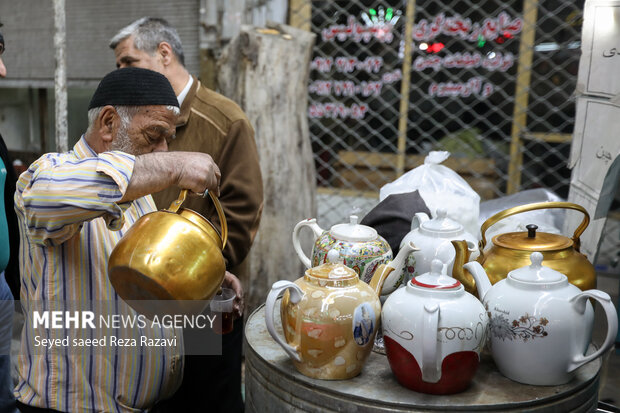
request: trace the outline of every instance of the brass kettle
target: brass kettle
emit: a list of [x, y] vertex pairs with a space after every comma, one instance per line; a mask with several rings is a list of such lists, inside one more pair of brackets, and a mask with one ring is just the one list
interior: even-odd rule
[[[208, 193], [214, 204], [220, 221], [222, 231], [221, 235], [212, 223], [193, 210], [181, 208], [189, 190], [184, 189], [168, 210], [162, 210], [149, 213], [138, 219], [124, 235], [112, 251], [108, 261], [108, 277], [117, 294], [140, 314], [153, 315], [153, 304], [144, 300], [208, 300], [215, 295], [220, 287], [225, 275], [225, 262], [222, 253], [227, 240], [227, 223], [219, 200], [210, 192]], [[204, 309], [193, 306], [192, 312], [199, 312]]]
[[[546, 266], [566, 275], [569, 282], [582, 290], [586, 290], [596, 288], [596, 275], [594, 267], [583, 254], [579, 252], [580, 242], [579, 238], [589, 224], [590, 218], [588, 213], [581, 205], [565, 202], [541, 202], [514, 207], [500, 212], [487, 219], [481, 227], [481, 240], [479, 244], [480, 255], [477, 259], [487, 273], [489, 279], [492, 285], [505, 278], [510, 271], [529, 265], [531, 252], [542, 252]], [[551, 208], [571, 209], [583, 213], [584, 217], [571, 238], [562, 235], [540, 232], [536, 232], [536, 225], [527, 225], [528, 232], [514, 232], [501, 234], [493, 237], [491, 248], [485, 251], [486, 243], [485, 232], [493, 225], [502, 219], [517, 214], [529, 211]], [[457, 252], [453, 273], [454, 278], [459, 279], [469, 293], [476, 294], [476, 289], [473, 277], [462, 268], [462, 264], [468, 261], [469, 253], [466, 241], [457, 241], [453, 243]]]

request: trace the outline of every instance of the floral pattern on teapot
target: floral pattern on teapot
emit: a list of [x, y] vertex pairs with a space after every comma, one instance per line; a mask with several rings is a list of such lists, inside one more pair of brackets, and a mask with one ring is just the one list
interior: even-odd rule
[[374, 240], [361, 243], [338, 240], [332, 237], [329, 231], [325, 231], [316, 241], [312, 253], [312, 260], [311, 265], [314, 267], [329, 262], [327, 255], [332, 250], [337, 251], [344, 265], [356, 271], [356, 272], [364, 282], [368, 283], [378, 266], [382, 264], [386, 264], [393, 259], [393, 255], [388, 243], [382, 238], [378, 238]]
[[495, 314], [488, 310], [488, 302], [485, 306], [489, 319], [489, 325], [491, 337], [503, 340], [516, 340], [520, 339], [524, 342], [537, 338], [543, 338], [548, 336], [546, 328], [549, 323], [548, 317], [536, 317], [532, 316], [527, 313], [516, 319], [510, 320], [506, 316], [510, 314], [495, 307]]

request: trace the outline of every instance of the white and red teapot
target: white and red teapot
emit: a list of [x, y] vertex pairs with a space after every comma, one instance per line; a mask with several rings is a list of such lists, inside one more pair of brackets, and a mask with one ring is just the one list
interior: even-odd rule
[[407, 283], [406, 287], [398, 289], [387, 298], [382, 310], [382, 323], [385, 349], [390, 366], [398, 381], [404, 386], [418, 392], [434, 394], [451, 394], [466, 390], [473, 377], [480, 362], [480, 352], [485, 344], [488, 324], [487, 314], [481, 303], [472, 295], [466, 292], [460, 282], [445, 274], [444, 263], [436, 259], [431, 262], [430, 272], [416, 277]]

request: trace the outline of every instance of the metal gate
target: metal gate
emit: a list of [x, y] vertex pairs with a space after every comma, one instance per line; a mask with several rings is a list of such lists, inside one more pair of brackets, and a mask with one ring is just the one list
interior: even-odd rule
[[[545, 187], [563, 196], [567, 195], [570, 172], [566, 167], [574, 118], [576, 77], [579, 60], [583, 1], [483, 1], [461, 0], [437, 2], [428, 0], [410, 1], [299, 1], [290, 2], [290, 24], [313, 31], [317, 37], [308, 90], [310, 127], [321, 193], [377, 196], [379, 188], [407, 170], [420, 164], [428, 151], [443, 149], [452, 152], [452, 166], [486, 199], [535, 187]], [[328, 209], [340, 209], [347, 206], [333, 204]]]
[[[558, 0], [452, 0], [382, 0], [324, 1], [290, 0], [289, 24], [317, 33], [317, 37], [308, 85], [310, 130], [319, 184], [319, 218], [326, 226], [343, 221], [350, 212], [365, 213], [376, 204], [380, 187], [423, 162], [424, 157], [430, 150], [449, 150], [452, 154], [448, 165], [465, 178], [484, 200], [537, 187], [547, 188], [566, 199], [571, 173], [567, 167], [575, 115], [575, 93], [580, 53], [584, 0], [571, 2]], [[617, 254], [619, 241], [612, 235], [606, 254]], [[609, 223], [607, 234], [615, 234]]]

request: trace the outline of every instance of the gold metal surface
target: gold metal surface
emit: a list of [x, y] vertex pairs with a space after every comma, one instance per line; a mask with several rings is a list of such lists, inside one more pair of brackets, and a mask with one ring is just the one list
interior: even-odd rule
[[[588, 225], [590, 220], [589, 215], [585, 209], [579, 205], [566, 202], [543, 202], [514, 207], [497, 213], [485, 221], [481, 228], [480, 255], [477, 260], [483, 266], [492, 284], [506, 277], [509, 271], [529, 265], [531, 253], [537, 251], [542, 253], [544, 258], [543, 265], [549, 267], [566, 275], [571, 283], [583, 290], [596, 288], [596, 274], [593, 266], [584, 255], [579, 252], [580, 236]], [[527, 232], [502, 234], [494, 237], [492, 246], [488, 251], [484, 251], [486, 244], [485, 234], [488, 228], [502, 219], [523, 212], [550, 208], [556, 208], [577, 210], [584, 214], [584, 218], [571, 238], [560, 235], [541, 232], [536, 233], [535, 237], [529, 238]], [[467, 283], [473, 283], [473, 278], [464, 271], [463, 280], [459, 279], [467, 288]]]
[[[486, 245], [486, 241], [485, 234], [489, 227], [495, 224], [501, 220], [510, 216], [525, 212], [543, 209], [569, 209], [576, 210], [584, 214], [584, 219], [574, 232], [572, 239], [574, 245], [578, 252], [579, 249], [580, 242], [579, 238], [588, 226], [590, 219], [588, 212], [581, 206], [577, 204], [566, 202], [540, 202], [513, 207], [497, 213], [486, 220], [481, 227], [481, 236], [480, 247], [481, 255]], [[519, 245], [512, 245], [513, 249]]]
[[211, 195], [217, 209], [222, 228], [222, 237], [212, 223], [194, 211], [179, 208], [188, 193], [184, 189], [177, 200], [173, 202], [169, 210], [152, 212], [141, 217], [127, 232], [113, 249], [108, 262], [108, 276], [118, 295], [138, 311], [144, 311], [143, 307], [137, 309], [134, 300], [208, 300], [218, 291], [225, 275], [225, 264], [222, 251], [227, 235], [227, 227], [225, 218], [218, 200]]

